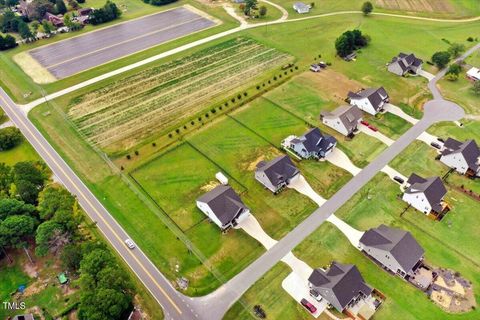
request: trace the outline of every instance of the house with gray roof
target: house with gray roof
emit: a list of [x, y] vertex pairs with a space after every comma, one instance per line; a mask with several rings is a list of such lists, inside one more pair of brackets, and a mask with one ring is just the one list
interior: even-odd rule
[[440, 161], [451, 168], [455, 169], [458, 173], [470, 176], [480, 176], [480, 149], [474, 140], [466, 140], [464, 143], [451, 138], [448, 138], [445, 142], [441, 151]]
[[359, 242], [359, 249], [386, 269], [402, 278], [407, 278], [413, 276], [415, 272], [422, 264], [425, 251], [418, 243], [409, 232], [398, 228], [393, 228], [382, 224], [379, 227], [370, 229], [364, 233]]
[[330, 112], [326, 111], [321, 111], [320, 118], [322, 123], [332, 128], [345, 136], [351, 137], [358, 127], [358, 123], [362, 120], [362, 112], [357, 106], [353, 105], [345, 105], [341, 106]]
[[258, 181], [268, 189], [274, 193], [276, 193], [289, 184], [292, 179], [298, 176], [300, 172], [287, 155], [276, 157], [276, 158], [268, 162], [261, 161], [257, 164], [255, 172], [255, 179]]
[[293, 4], [293, 8], [297, 13], [302, 14], [309, 13], [311, 6], [302, 2], [296, 2]]
[[347, 264], [342, 264], [334, 261], [327, 270], [319, 269], [314, 269], [308, 280], [311, 295], [319, 295], [326, 300], [336, 309], [341, 312], [348, 308], [353, 306], [362, 300], [371, 296], [373, 290], [365, 281], [355, 265]]
[[356, 106], [360, 109], [372, 115], [375, 115], [379, 112], [383, 111], [385, 103], [389, 103], [389, 95], [383, 87], [377, 88], [371, 88], [363, 89], [359, 91], [355, 92], [348, 92], [348, 98], [351, 106]]
[[299, 137], [294, 136], [290, 136], [282, 142], [282, 145], [287, 148], [290, 149], [300, 157], [306, 159], [315, 158], [313, 159], [318, 159], [326, 157], [333, 149], [336, 145], [337, 142], [335, 138], [329, 135], [324, 134], [317, 128], [312, 128], [307, 132], [303, 135]]
[[403, 195], [402, 199], [416, 209], [426, 214], [427, 215], [432, 214], [440, 219], [448, 209], [448, 205], [443, 200], [444, 196], [446, 195], [447, 191], [441, 179], [437, 177], [422, 178], [414, 173], [413, 172], [407, 181], [407, 187]]
[[422, 69], [423, 60], [418, 58], [412, 53], [410, 54], [401, 53], [397, 56], [393, 57], [387, 68], [389, 71], [400, 76], [404, 76], [405, 74], [410, 73], [416, 74], [420, 70]]
[[250, 214], [250, 210], [242, 201], [238, 194], [234, 191], [232, 187], [227, 185], [219, 185], [196, 200], [196, 204], [199, 209], [223, 231], [225, 231], [232, 227], [236, 226]]

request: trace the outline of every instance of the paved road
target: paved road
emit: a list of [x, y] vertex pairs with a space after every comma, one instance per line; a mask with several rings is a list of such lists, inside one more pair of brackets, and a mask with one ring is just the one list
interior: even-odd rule
[[205, 306], [204, 319], [221, 319], [230, 306], [241, 297], [241, 295], [287, 254], [318, 228], [327, 218], [335, 212], [392, 160], [414, 141], [417, 137], [433, 124], [440, 121], [453, 121], [461, 119], [464, 115], [463, 109], [453, 103], [442, 100], [432, 100], [426, 104], [423, 118], [396, 141], [378, 157], [355, 176], [343, 187], [299, 225], [259, 258], [218, 290], [207, 296], [194, 300], [198, 307]]
[[184, 319], [193, 320], [198, 317], [196, 313], [191, 307], [188, 299], [178, 293], [139, 248], [130, 251], [123, 242], [128, 236], [122, 228], [76, 175], [23, 113], [0, 87], [0, 105], [11, 120], [21, 131], [25, 137], [35, 149], [52, 171], [71, 193], [76, 195], [81, 206], [93, 221], [97, 221], [97, 226], [111, 244], [155, 298], [162, 307], [167, 319]]
[[215, 25], [214, 21], [207, 19], [184, 7], [180, 7], [175, 9], [155, 14], [88, 33], [49, 45], [44, 46], [30, 51], [30, 55], [34, 58], [52, 74], [58, 79], [64, 78], [82, 71], [165, 42]]

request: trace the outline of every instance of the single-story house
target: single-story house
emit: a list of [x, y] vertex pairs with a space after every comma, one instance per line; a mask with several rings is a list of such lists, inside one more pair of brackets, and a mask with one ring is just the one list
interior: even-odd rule
[[60, 17], [53, 14], [49, 12], [46, 12], [43, 18], [43, 20], [46, 20], [52, 23], [56, 28], [63, 27], [64, 25], [63, 17]]
[[355, 105], [362, 110], [370, 114], [374, 115], [383, 110], [384, 104], [389, 102], [389, 96], [386, 91], [382, 86], [378, 88], [371, 88], [363, 89], [359, 91], [355, 92], [349, 92], [348, 97], [351, 105]]
[[441, 218], [445, 212], [449, 209], [447, 204], [443, 200], [444, 196], [446, 195], [447, 191], [442, 181], [439, 177], [435, 177], [423, 178], [413, 173], [412, 173], [407, 182], [407, 188], [404, 193], [402, 199], [416, 209], [426, 214], [427, 215], [432, 214], [437, 217]]
[[472, 67], [472, 68], [468, 70], [466, 74], [468, 79], [475, 81], [479, 81], [480, 79], [480, 69], [475, 67]]
[[424, 258], [424, 250], [413, 237], [410, 232], [397, 228], [393, 228], [382, 224], [378, 227], [367, 230], [360, 239], [359, 244], [359, 249], [382, 266], [382, 267], [403, 278], [414, 276], [416, 270], [421, 266]]
[[422, 69], [423, 60], [418, 58], [412, 53], [410, 54], [401, 53], [397, 56], [392, 58], [391, 62], [388, 65], [387, 69], [391, 72], [398, 75], [402, 76], [407, 73], [411, 73], [415, 74]]
[[235, 226], [250, 214], [250, 210], [243, 202], [231, 186], [219, 185], [204, 195], [197, 199], [196, 203], [198, 208], [205, 214], [223, 231]]
[[320, 295], [324, 299], [328, 301], [334, 308], [340, 312], [342, 312], [346, 309], [355, 305], [361, 300], [371, 296], [373, 290], [365, 281], [355, 265], [347, 264], [342, 264], [334, 261], [327, 270], [319, 269], [314, 269], [308, 280], [311, 295], [316, 296]]
[[302, 2], [296, 2], [293, 4], [293, 8], [297, 13], [302, 14], [309, 13], [311, 6], [306, 4]]
[[290, 149], [295, 153], [302, 158], [307, 159], [311, 158], [318, 159], [326, 157], [333, 149], [336, 145], [337, 142], [335, 138], [329, 135], [323, 134], [321, 132], [318, 128], [313, 128], [303, 135], [299, 137], [291, 136], [284, 141], [284, 146]]
[[255, 172], [255, 179], [265, 186], [267, 188], [274, 193], [276, 193], [289, 184], [292, 179], [298, 176], [300, 172], [292, 162], [290, 158], [286, 155], [282, 155], [268, 162], [261, 161], [257, 164]]
[[339, 132], [345, 136], [353, 136], [354, 131], [356, 131], [359, 123], [362, 119], [362, 113], [360, 109], [355, 105], [345, 105], [341, 106], [330, 112], [326, 111], [321, 111], [320, 118], [323, 123]]
[[445, 142], [441, 151], [440, 161], [451, 168], [455, 169], [458, 173], [470, 176], [480, 176], [480, 150], [476, 142], [472, 139], [461, 142], [451, 138], [448, 138]]

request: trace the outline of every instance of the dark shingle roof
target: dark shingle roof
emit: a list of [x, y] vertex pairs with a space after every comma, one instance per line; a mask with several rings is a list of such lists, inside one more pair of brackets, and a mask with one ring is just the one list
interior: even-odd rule
[[383, 224], [376, 228], [370, 229], [364, 233], [360, 240], [363, 245], [383, 250], [391, 253], [391, 254], [403, 268], [407, 272], [412, 269], [415, 265], [423, 256], [425, 251], [418, 243], [409, 232], [401, 229], [389, 227]]
[[381, 103], [387, 99], [388, 99], [388, 95], [386, 91], [383, 87], [378, 87], [380, 88], [369, 88], [361, 90], [355, 93], [353, 92], [349, 92], [347, 96], [351, 99], [360, 99], [367, 98], [375, 109], [375, 110], [379, 110], [381, 106]]
[[447, 155], [454, 153], [458, 153], [462, 154], [468, 165], [471, 170], [477, 171], [479, 166], [478, 163], [480, 155], [480, 150], [478, 146], [474, 140], [467, 140], [463, 143], [452, 138], [448, 138], [444, 144], [444, 148], [442, 151], [442, 156]]
[[308, 152], [314, 152], [318, 153], [322, 151], [325, 151], [331, 147], [332, 145], [336, 143], [336, 139], [334, 137], [324, 134], [322, 134], [318, 128], [312, 128], [306, 133], [302, 136], [298, 138], [303, 144], [305, 148]]
[[442, 181], [439, 177], [435, 177], [423, 178], [413, 173], [406, 182], [411, 185], [405, 190], [405, 193], [413, 194], [414, 193], [424, 193], [433, 210], [439, 212], [442, 210], [441, 201], [447, 192], [447, 190], [444, 185]]
[[371, 294], [372, 288], [366, 284], [358, 269], [355, 265], [347, 264], [342, 264], [335, 262], [333, 262], [328, 270], [324, 271], [320, 269], [315, 269], [310, 276], [308, 280], [313, 286], [315, 289], [319, 289], [320, 294], [322, 290], [326, 291], [324, 298], [330, 302], [335, 308], [341, 312], [347, 306], [349, 302], [361, 292], [366, 295]]
[[274, 186], [278, 185], [293, 177], [299, 173], [299, 171], [292, 162], [288, 156], [284, 155], [276, 158], [268, 162], [261, 162], [257, 164], [257, 171], [263, 171], [267, 177]]
[[212, 190], [200, 197], [197, 201], [207, 203], [217, 217], [223, 225], [230, 223], [237, 215], [241, 211], [248, 209], [233, 189], [229, 186], [219, 185]]
[[357, 106], [345, 105], [341, 106], [330, 112], [326, 111], [322, 111], [321, 114], [322, 116], [332, 118], [338, 118], [342, 122], [349, 132], [353, 130], [357, 125], [358, 121], [362, 118], [362, 112]]
[[423, 60], [418, 58], [412, 53], [410, 54], [401, 53], [397, 56], [392, 58], [391, 64], [392, 63], [398, 63], [400, 67], [401, 67], [403, 71], [407, 71], [412, 65], [416, 67], [420, 66], [423, 62]]

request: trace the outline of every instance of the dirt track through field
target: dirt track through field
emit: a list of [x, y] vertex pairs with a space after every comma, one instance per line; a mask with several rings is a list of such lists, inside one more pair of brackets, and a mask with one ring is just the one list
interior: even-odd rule
[[418, 12], [431, 12], [450, 13], [454, 13], [454, 8], [449, 0], [376, 0], [375, 5], [382, 8], [399, 11]]

